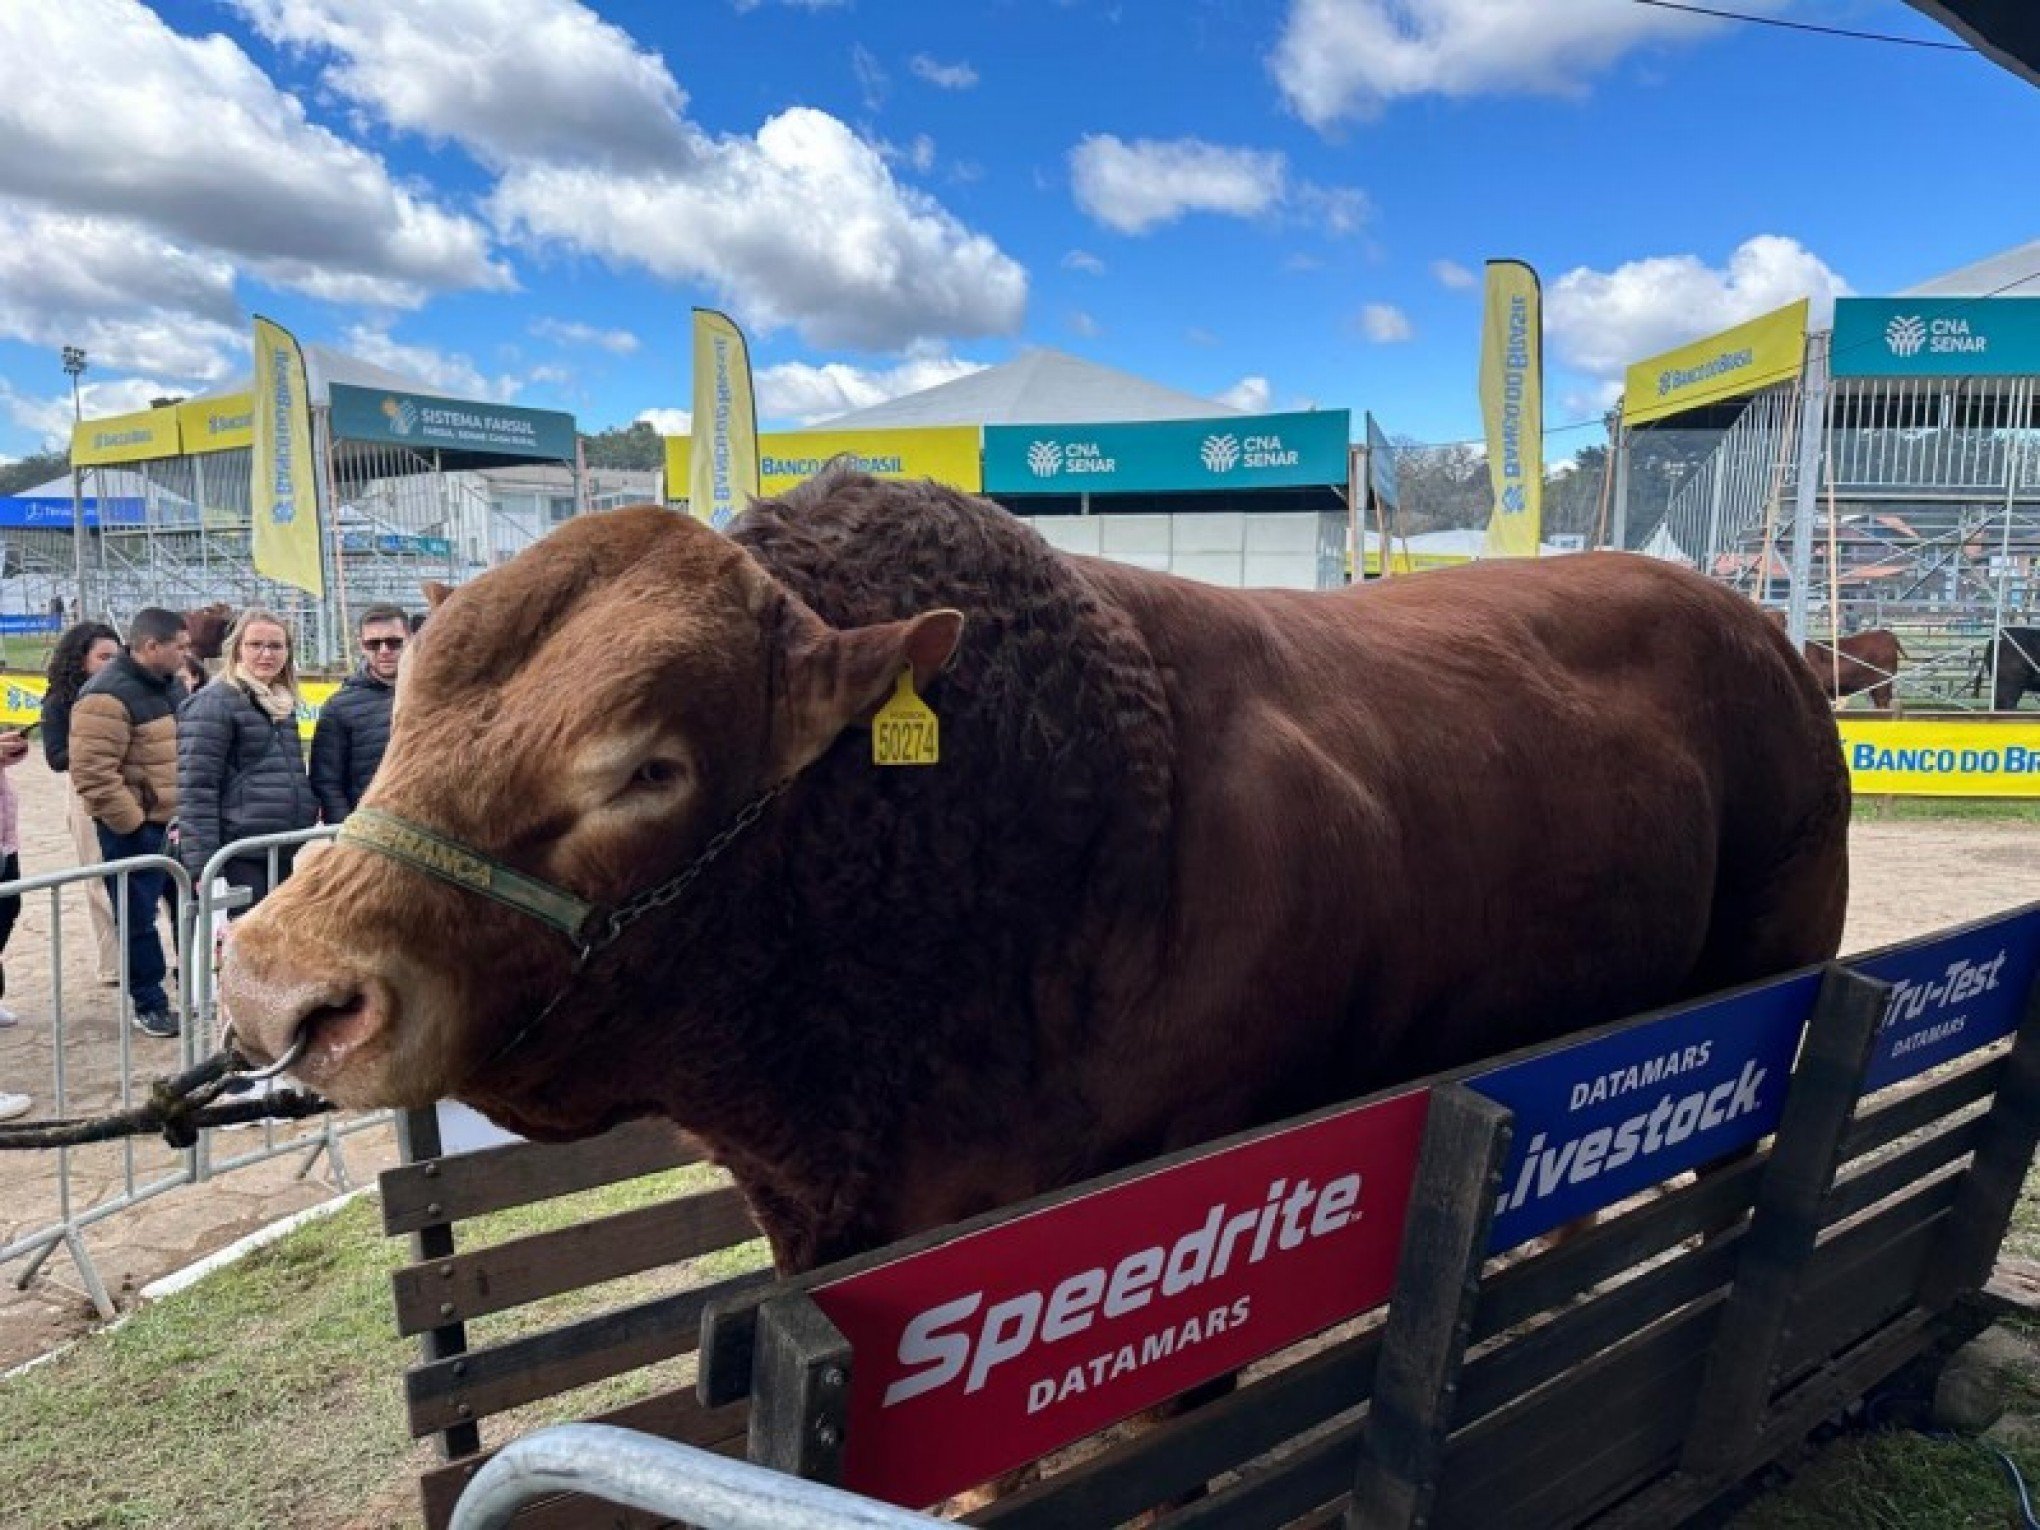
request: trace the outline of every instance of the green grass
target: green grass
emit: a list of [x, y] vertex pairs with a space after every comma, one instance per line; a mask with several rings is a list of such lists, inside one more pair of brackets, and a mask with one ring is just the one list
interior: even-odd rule
[[[375, 1198], [364, 1197], [331, 1217], [311, 1224], [0, 1387], [0, 1524], [25, 1530], [179, 1526], [195, 1530], [244, 1530], [281, 1525], [307, 1530], [416, 1522], [415, 1476], [436, 1463], [430, 1442], [410, 1442], [403, 1423], [401, 1374], [418, 1356], [416, 1340], [396, 1338], [388, 1273], [407, 1258], [407, 1241], [383, 1236]], [[766, 1263], [763, 1241], [470, 1324], [470, 1344], [489, 1342]], [[695, 1167], [479, 1220], [463, 1227], [463, 1248], [655, 1202], [717, 1181], [712, 1171]], [[505, 1415], [522, 1428], [584, 1416], [676, 1384], [692, 1372], [682, 1359], [581, 1389]], [[485, 1427], [485, 1443], [499, 1443], [512, 1431]]]
[[54, 641], [53, 637], [31, 634], [0, 636], [0, 668], [41, 675], [45, 672]]
[[2040, 800], [1898, 797], [1859, 795], [1854, 800], [1854, 818], [1867, 822], [1929, 822], [1974, 821], [2040, 823]]
[[[1999, 1528], [2015, 1522], [2016, 1496], [1995, 1455], [1978, 1442], [1937, 1440], [1915, 1433], [1896, 1431], [1844, 1437], [1831, 1444], [1786, 1488], [1758, 1501], [1731, 1520], [1734, 1530], [1960, 1530], [1961, 1526]], [[2040, 1484], [2040, 1451], [2017, 1446], [2009, 1452], [2031, 1485]]]

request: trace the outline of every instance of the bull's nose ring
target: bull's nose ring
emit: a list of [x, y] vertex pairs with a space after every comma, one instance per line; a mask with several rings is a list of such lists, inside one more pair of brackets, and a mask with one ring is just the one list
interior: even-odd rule
[[[259, 1069], [235, 1069], [236, 1076], [251, 1081], [261, 1081], [276, 1077], [289, 1070], [302, 1056], [310, 1044], [309, 1028], [300, 1028], [283, 1054], [272, 1063]], [[238, 1041], [230, 1026], [225, 1038], [225, 1045], [238, 1054]]]

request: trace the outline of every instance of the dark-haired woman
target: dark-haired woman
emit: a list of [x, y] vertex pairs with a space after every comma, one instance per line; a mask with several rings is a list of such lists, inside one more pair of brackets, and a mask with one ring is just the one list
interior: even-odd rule
[[[82, 621], [65, 630], [55, 645], [47, 669], [48, 684], [41, 710], [41, 741], [50, 769], [66, 775], [68, 823], [79, 865], [96, 865], [102, 860], [96, 829], [88, 810], [68, 779], [71, 709], [82, 687], [122, 650], [114, 628], [96, 621]], [[96, 945], [97, 981], [103, 986], [118, 986], [120, 971], [120, 942], [112, 908], [103, 880], [95, 877], [87, 883], [87, 897]]]

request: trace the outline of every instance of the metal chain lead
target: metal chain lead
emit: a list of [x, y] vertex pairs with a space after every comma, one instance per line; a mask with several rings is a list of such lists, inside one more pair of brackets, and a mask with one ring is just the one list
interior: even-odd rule
[[734, 840], [760, 819], [773, 801], [791, 787], [794, 777], [784, 778], [747, 804], [704, 847], [701, 853], [679, 875], [619, 905], [607, 918], [600, 936], [583, 947], [582, 962], [618, 940], [631, 926], [650, 913], [675, 903]]

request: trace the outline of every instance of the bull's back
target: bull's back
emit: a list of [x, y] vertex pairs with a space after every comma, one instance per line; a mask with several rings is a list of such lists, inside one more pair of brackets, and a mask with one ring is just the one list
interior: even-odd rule
[[1200, 1126], [1348, 1094], [1833, 954], [1846, 891], [1847, 781], [1830, 713], [1805, 663], [1757, 608], [1698, 576], [1636, 556], [1585, 555], [1440, 572], [1327, 594], [1208, 591], [1128, 570], [1096, 576], [1137, 618], [1169, 680], [1180, 772], [1174, 952], [1178, 974], [1134, 1029], [1170, 1035], [1181, 1089], [1195, 1091], [1199, 1069], [1231, 1077]]

